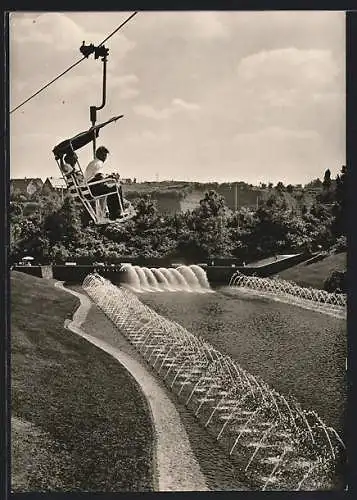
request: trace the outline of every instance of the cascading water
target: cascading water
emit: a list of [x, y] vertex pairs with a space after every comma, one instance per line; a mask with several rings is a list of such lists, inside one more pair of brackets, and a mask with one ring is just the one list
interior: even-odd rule
[[[139, 287], [136, 291], [153, 291], [149, 284], [147, 276], [143, 269], [138, 266], [134, 266], [133, 268], [139, 280]], [[129, 274], [127, 283], [128, 285], [133, 286], [133, 284], [131, 280], [132, 276], [132, 273]], [[126, 267], [125, 270], [127, 269]]]
[[181, 266], [177, 267], [177, 271], [182, 275], [191, 288], [191, 289], [196, 290], [202, 288], [198, 279], [196, 275], [190, 267], [181, 265], [183, 266]]
[[144, 271], [144, 272], [147, 278], [149, 285], [152, 289], [154, 291], [163, 291], [162, 288], [160, 288], [157, 280], [151, 269], [145, 267], [141, 269]]
[[173, 277], [178, 284], [180, 292], [181, 291], [186, 291], [191, 292], [192, 290], [182, 274], [178, 272], [178, 270], [174, 268], [169, 268], [168, 271]]
[[205, 271], [200, 266], [196, 265], [187, 266], [182, 265], [177, 268], [151, 268], [136, 266], [130, 264], [126, 264], [121, 267], [122, 276], [121, 283], [126, 286], [137, 292], [171, 292], [178, 291], [202, 293], [212, 292]]
[[168, 269], [166, 268], [159, 268], [158, 271], [160, 271], [164, 277], [166, 277], [167, 280], [170, 288], [172, 291], [176, 291], [180, 289], [180, 283], [173, 273]]
[[154, 275], [157, 280], [158, 284], [163, 290], [168, 291], [172, 291], [172, 289], [170, 287], [169, 282], [166, 276], [158, 269], [153, 268], [152, 271]]
[[206, 274], [202, 267], [198, 265], [190, 265], [190, 269], [193, 271], [202, 287], [203, 288], [207, 290], [212, 291]]
[[138, 271], [130, 264], [126, 264], [122, 265], [121, 270], [125, 275], [125, 282], [129, 284], [130, 283], [131, 288], [135, 291], [139, 291], [143, 289], [143, 282], [140, 278], [140, 275]]

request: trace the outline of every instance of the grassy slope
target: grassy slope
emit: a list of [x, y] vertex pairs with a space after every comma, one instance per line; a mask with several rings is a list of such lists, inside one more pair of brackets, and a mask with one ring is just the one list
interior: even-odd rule
[[107, 491], [139, 491], [152, 490], [153, 464], [153, 434], [148, 407], [136, 384], [126, 370], [108, 355], [63, 328], [64, 319], [72, 314], [77, 305], [77, 300], [64, 292], [53, 288], [53, 283], [13, 271], [11, 281], [12, 307], [11, 313], [12, 359], [12, 487], [13, 491], [48, 490]]
[[324, 282], [331, 272], [337, 270], [346, 270], [346, 252], [337, 254], [333, 254], [320, 261], [311, 264], [301, 263], [279, 273], [279, 276], [283, 279], [294, 281], [301, 286], [308, 286], [320, 289], [322, 289]]

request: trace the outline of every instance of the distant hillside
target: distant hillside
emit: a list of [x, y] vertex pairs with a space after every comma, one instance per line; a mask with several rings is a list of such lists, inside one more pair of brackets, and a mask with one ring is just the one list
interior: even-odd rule
[[276, 196], [285, 202], [288, 209], [292, 209], [300, 211], [304, 205], [309, 209], [316, 200], [316, 194], [307, 191], [303, 189], [299, 190], [295, 190], [291, 193], [285, 190], [280, 191], [275, 188], [271, 189], [266, 189], [261, 191], [260, 200], [260, 205], [265, 204], [272, 195]]
[[309, 261], [301, 263], [279, 273], [280, 278], [293, 281], [301, 286], [323, 289], [324, 282], [333, 271], [342, 271], [346, 270], [347, 264], [347, 255], [345, 251], [341, 253], [329, 255], [320, 261], [309, 263]]
[[254, 209], [265, 204], [271, 196], [276, 196], [285, 202], [288, 209], [293, 209], [300, 211], [304, 205], [308, 208], [315, 202], [317, 193], [301, 187], [295, 187], [290, 193], [285, 189], [279, 190], [275, 187], [270, 188], [253, 186], [244, 182], [230, 183], [206, 183], [175, 181], [162, 181], [160, 182], [147, 182], [124, 185], [123, 189], [126, 197], [131, 200], [142, 196], [148, 194], [157, 201], [159, 212], [166, 213], [184, 212], [188, 210], [192, 210], [199, 205], [200, 200], [204, 197], [204, 193], [212, 189], [216, 191], [224, 197], [227, 205], [233, 211], [242, 207], [248, 207]]
[[[317, 194], [322, 190], [318, 187], [307, 185], [306, 189], [301, 186], [291, 186], [279, 188], [265, 185], [255, 186], [242, 181], [229, 183], [208, 183], [190, 182], [179, 180], [167, 180], [158, 182], [158, 181], [136, 183], [123, 183], [124, 196], [132, 201], [149, 194], [157, 203], [159, 214], [171, 214], [192, 210], [197, 207], [207, 191], [214, 190], [223, 196], [229, 209], [234, 211], [243, 207], [254, 209], [265, 204], [271, 196], [276, 196], [285, 202], [287, 209], [293, 209], [300, 211], [304, 205], [309, 208], [316, 199]], [[39, 199], [35, 199], [29, 194], [19, 198], [13, 191], [11, 200], [21, 203], [24, 215], [28, 215], [38, 208]], [[57, 194], [53, 191], [52, 195]]]

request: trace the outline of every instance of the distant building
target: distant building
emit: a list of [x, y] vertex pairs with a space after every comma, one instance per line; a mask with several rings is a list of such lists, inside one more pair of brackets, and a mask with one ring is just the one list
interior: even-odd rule
[[133, 182], [131, 178], [120, 178], [120, 182], [123, 184], [126, 184], [131, 185]]
[[66, 184], [63, 178], [51, 177], [47, 177], [47, 178], [42, 187], [42, 193], [45, 194], [49, 194], [54, 193], [63, 194], [64, 190], [66, 190]]
[[41, 178], [25, 178], [20, 179], [10, 179], [10, 193], [18, 192], [20, 194], [28, 195], [32, 195], [41, 190], [43, 186], [43, 182]]
[[322, 192], [323, 191], [322, 187], [316, 187], [318, 186], [312, 187], [314, 186], [310, 186], [306, 188], [305, 187], [304, 192], [314, 196], [316, 196]]

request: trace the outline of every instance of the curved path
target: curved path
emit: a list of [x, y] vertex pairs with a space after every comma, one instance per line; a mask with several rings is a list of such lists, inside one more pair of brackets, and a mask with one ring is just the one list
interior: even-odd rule
[[65, 327], [71, 331], [77, 334], [112, 356], [124, 366], [137, 381], [148, 401], [152, 414], [154, 427], [156, 432], [156, 463], [158, 491], [209, 491], [207, 485], [198, 463], [191, 449], [188, 437], [179, 415], [174, 405], [152, 375], [139, 363], [127, 354], [105, 342], [84, 332], [81, 328], [92, 304], [89, 297], [64, 287], [62, 282], [56, 282], [55, 286], [79, 298], [80, 305], [74, 314], [72, 320], [65, 320]]

